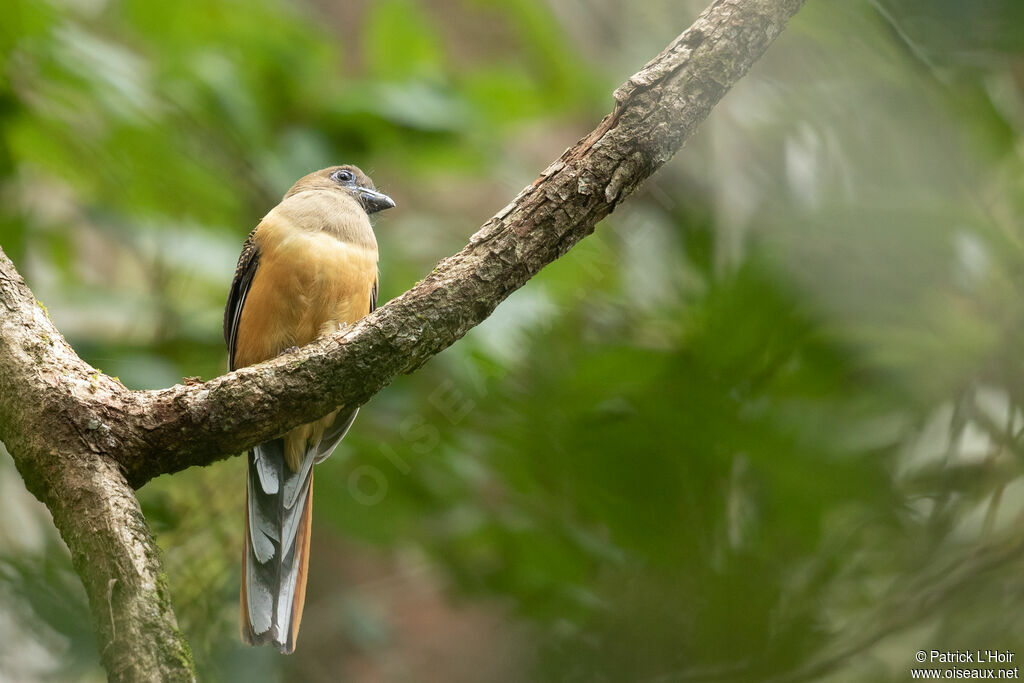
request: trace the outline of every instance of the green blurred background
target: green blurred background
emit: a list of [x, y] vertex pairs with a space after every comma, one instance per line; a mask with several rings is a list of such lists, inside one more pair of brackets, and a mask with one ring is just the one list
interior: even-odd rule
[[[243, 648], [236, 633], [245, 466], [241, 458], [155, 480], [138, 493], [162, 548], [178, 617], [205, 681], [903, 681], [918, 649], [1008, 649], [1024, 657], [1024, 414], [1024, 4], [1016, 0], [812, 0], [676, 158], [580, 245], [500, 306], [494, 316], [413, 376], [401, 377], [371, 401], [336, 454], [317, 470], [312, 559], [306, 613], [296, 655]], [[609, 111], [612, 90], [694, 20], [704, 2], [589, 0], [272, 0], [177, 2], [141, 0], [7, 0], [0, 11], [0, 243], [79, 354], [132, 388], [158, 388], [223, 372], [222, 308], [242, 240], [297, 177], [328, 164], [356, 162], [399, 204], [378, 218], [382, 303], [410, 287]], [[16, 681], [102, 680], [84, 593], [44, 509], [28, 495], [6, 453], [0, 460], [0, 679]]]

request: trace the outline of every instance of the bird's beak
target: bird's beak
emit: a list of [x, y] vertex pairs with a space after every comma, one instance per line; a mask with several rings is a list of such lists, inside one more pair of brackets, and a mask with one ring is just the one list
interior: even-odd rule
[[395, 202], [388, 196], [378, 191], [360, 187], [358, 188], [360, 200], [366, 212], [370, 214], [390, 208], [396, 207]]

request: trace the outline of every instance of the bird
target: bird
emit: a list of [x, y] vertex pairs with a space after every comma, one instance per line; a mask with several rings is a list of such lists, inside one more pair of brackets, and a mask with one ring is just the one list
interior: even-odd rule
[[[249, 234], [240, 255], [226, 303], [223, 326], [230, 371], [264, 361], [330, 334], [376, 310], [378, 289], [378, 247], [369, 216], [396, 205], [390, 197], [376, 189], [369, 177], [354, 165], [341, 165], [322, 169], [300, 178]], [[294, 651], [305, 599], [311, 526], [313, 466], [325, 460], [349, 430], [358, 410], [340, 408], [322, 418], [300, 426], [247, 452], [246, 515], [240, 598], [242, 640], [251, 645], [275, 645], [285, 655]]]

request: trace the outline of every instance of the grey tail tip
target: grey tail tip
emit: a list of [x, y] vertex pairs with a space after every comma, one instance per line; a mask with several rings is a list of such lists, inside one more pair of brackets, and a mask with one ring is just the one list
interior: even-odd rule
[[288, 655], [293, 653], [295, 648], [295, 642], [282, 641], [276, 638], [272, 632], [274, 627], [269, 631], [257, 634], [253, 632], [250, 626], [243, 633], [243, 642], [250, 646], [261, 646], [272, 645], [282, 654]]

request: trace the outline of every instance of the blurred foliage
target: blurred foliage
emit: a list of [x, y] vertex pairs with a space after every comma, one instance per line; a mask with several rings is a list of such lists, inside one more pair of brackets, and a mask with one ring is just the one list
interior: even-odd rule
[[[310, 596], [298, 651], [290, 659], [237, 644], [236, 626], [243, 483], [240, 458], [153, 481], [139, 495], [163, 550], [177, 610], [204, 680], [533, 680], [592, 681], [905, 680], [917, 649], [1010, 649], [1024, 642], [1022, 558], [1024, 349], [1024, 11], [1017, 0], [809, 3], [751, 74], [728, 95], [684, 152], [583, 243], [516, 293], [463, 341], [373, 399], [336, 455], [318, 468]], [[702, 7], [655, 0], [632, 8], [612, 0], [386, 0], [350, 3], [210, 0], [199, 3], [11, 0], [0, 13], [0, 242], [80, 355], [132, 387], [165, 387], [187, 376], [213, 377], [223, 370], [222, 307], [242, 238], [296, 177], [329, 163], [357, 162], [399, 203], [377, 221], [384, 301], [405, 290], [601, 118], [613, 88], [682, 29]], [[84, 593], [46, 516], [26, 495], [8, 461], [0, 473], [0, 603], [0, 677], [16, 680], [101, 679]]]

